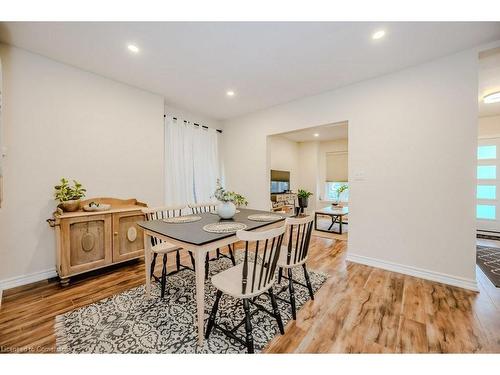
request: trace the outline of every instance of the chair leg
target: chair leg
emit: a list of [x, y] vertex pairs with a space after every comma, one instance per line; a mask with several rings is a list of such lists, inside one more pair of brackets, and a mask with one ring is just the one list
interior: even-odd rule
[[275, 319], [277, 320], [278, 326], [281, 334], [283, 335], [284, 333], [284, 328], [280, 313], [278, 307], [273, 291], [271, 286], [268, 292], [270, 297], [273, 310]]
[[228, 245], [229, 253], [231, 261], [234, 267], [236, 264], [236, 263], [232, 247], [230, 246], [232, 245]]
[[190, 256], [193, 269], [194, 271], [195, 269], [195, 260], [193, 255], [192, 252], [188, 251]]
[[292, 311], [292, 316], [295, 321], [296, 319], [296, 305], [294, 292], [294, 288], [292, 276], [292, 270], [290, 267], [288, 270], [289, 287], [290, 299]]
[[308, 272], [307, 271], [306, 265], [305, 263], [301, 266], [303, 267], [304, 275], [309, 293], [312, 301], [313, 299], [314, 301], [314, 295]]
[[222, 291], [217, 290], [216, 297], [214, 304], [211, 311], [207, 325], [205, 336], [206, 339], [208, 339], [215, 322], [215, 320], [216, 314], [218, 309], [219, 301], [222, 295]]
[[220, 255], [220, 250], [218, 247], [216, 250], [216, 258], [219, 259], [221, 254]]
[[243, 299], [243, 305], [245, 313], [245, 321], [246, 341], [247, 349], [248, 353], [254, 353], [254, 345], [252, 333], [252, 328], [250, 310], [249, 303], [248, 299]]
[[176, 252], [176, 263], [177, 271], [181, 270], [180, 269], [181, 264], [180, 259], [180, 252], [178, 249]]
[[209, 279], [208, 278], [209, 272], [209, 254], [207, 251], [206, 255], [205, 264], [205, 280]]
[[283, 268], [280, 267], [278, 271], [278, 278], [277, 283], [280, 284], [281, 284], [283, 272]]
[[155, 264], [156, 264], [157, 255], [158, 255], [157, 253], [153, 253], [153, 258], [151, 264], [150, 278], [152, 278], [154, 273]]
[[166, 268], [167, 260], [167, 254], [164, 254], [163, 257], [163, 263], [161, 279], [161, 298], [163, 299], [165, 294], [166, 284], [167, 266]]

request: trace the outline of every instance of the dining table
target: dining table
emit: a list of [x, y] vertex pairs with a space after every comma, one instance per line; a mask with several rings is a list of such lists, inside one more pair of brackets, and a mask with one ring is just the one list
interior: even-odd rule
[[[172, 223], [163, 220], [141, 221], [137, 223], [144, 231], [144, 247], [145, 269], [145, 289], [146, 297], [150, 299], [151, 289], [151, 281], [152, 237], [168, 242], [192, 253], [195, 260], [195, 273], [196, 285], [195, 285], [198, 343], [203, 346], [204, 336], [205, 296], [205, 271], [203, 266], [207, 252], [214, 251], [225, 246], [233, 244], [239, 241], [234, 233], [212, 233], [203, 229], [206, 225], [221, 222], [232, 222], [246, 224], [245, 230], [256, 231], [267, 230], [284, 225], [284, 221], [287, 215], [283, 213], [278, 214], [267, 211], [239, 208], [237, 212], [232, 219], [226, 220], [221, 219], [216, 213], [211, 212], [195, 214], [202, 218], [195, 222]], [[271, 215], [277, 216], [269, 221], [256, 221], [248, 218], [252, 215]]]

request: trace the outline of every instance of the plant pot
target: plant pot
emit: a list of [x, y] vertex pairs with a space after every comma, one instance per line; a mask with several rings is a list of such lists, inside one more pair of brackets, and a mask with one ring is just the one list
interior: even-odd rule
[[222, 202], [218, 205], [217, 212], [218, 214], [221, 219], [230, 219], [235, 215], [236, 211], [236, 207], [234, 203], [232, 202]]
[[299, 207], [303, 208], [307, 208], [308, 206], [308, 198], [300, 197], [298, 197], [298, 203]]
[[72, 212], [77, 211], [80, 207], [80, 200], [69, 200], [64, 202], [63, 202], [58, 205], [63, 211], [68, 212]]

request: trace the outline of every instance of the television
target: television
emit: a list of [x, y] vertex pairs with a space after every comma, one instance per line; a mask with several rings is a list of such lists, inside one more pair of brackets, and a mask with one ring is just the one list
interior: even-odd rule
[[270, 184], [271, 188], [271, 194], [277, 194], [284, 193], [290, 190], [290, 171], [285, 171], [271, 170], [271, 180]]

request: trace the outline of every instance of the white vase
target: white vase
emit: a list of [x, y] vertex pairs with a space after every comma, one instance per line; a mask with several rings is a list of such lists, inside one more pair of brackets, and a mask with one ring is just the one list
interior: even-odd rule
[[217, 211], [218, 214], [221, 219], [229, 219], [233, 217], [235, 215], [236, 211], [236, 207], [234, 203], [232, 202], [221, 202], [218, 206]]

